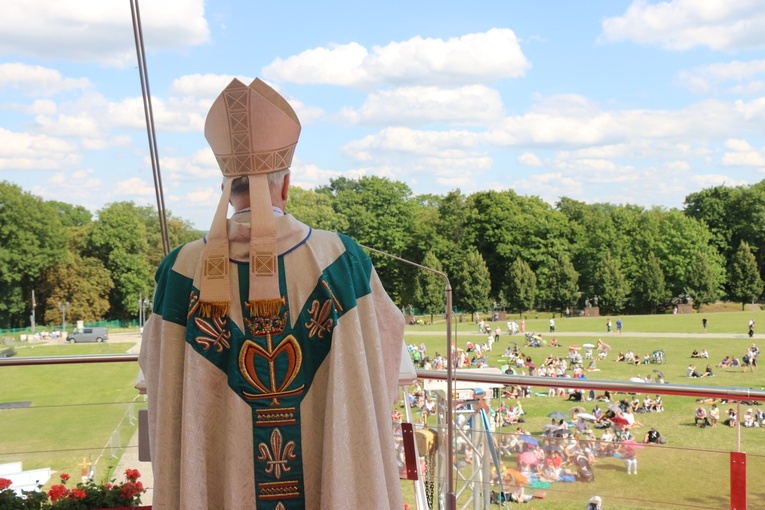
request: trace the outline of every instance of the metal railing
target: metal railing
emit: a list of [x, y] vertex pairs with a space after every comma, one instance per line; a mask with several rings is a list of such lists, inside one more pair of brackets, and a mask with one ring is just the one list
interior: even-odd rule
[[[648, 393], [660, 395], [671, 395], [698, 398], [710, 398], [727, 399], [733, 401], [765, 401], [765, 391], [750, 388], [734, 387], [716, 387], [679, 384], [638, 383], [629, 381], [593, 380], [482, 373], [478, 370], [454, 370], [452, 375], [456, 384], [464, 385], [469, 383], [540, 388], [557, 388], [634, 393]], [[109, 355], [96, 355], [0, 358], [0, 367], [36, 366], [53, 365], [127, 362], [132, 363], [137, 362], [138, 356], [134, 354], [111, 354]], [[416, 370], [418, 378], [425, 380], [447, 381], [447, 371], [430, 370]], [[456, 438], [464, 434], [453, 425], [444, 427], [452, 430], [450, 435], [444, 431], [444, 436]], [[741, 451], [741, 426], [739, 422], [737, 434], [736, 450]], [[735, 494], [731, 494], [731, 508], [746, 508], [740, 504], [734, 505]], [[731, 493], [735, 484], [733, 467], [731, 469]], [[451, 466], [459, 479], [461, 475], [457, 467]], [[441, 483], [448, 488], [445, 478]], [[744, 490], [746, 472], [744, 470]]]

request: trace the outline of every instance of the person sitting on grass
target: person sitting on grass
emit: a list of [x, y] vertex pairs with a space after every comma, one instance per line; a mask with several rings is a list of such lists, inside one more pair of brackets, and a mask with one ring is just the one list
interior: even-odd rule
[[696, 369], [696, 367], [692, 365], [689, 365], [687, 371], [687, 376], [689, 377], [696, 378], [700, 378], [703, 376]]
[[644, 443], [648, 443], [659, 444], [661, 435], [657, 429], [651, 428], [646, 434], [643, 441]]
[[726, 357], [722, 359], [718, 365], [718, 369], [719, 368], [729, 367], [731, 363], [731, 359], [730, 356], [724, 356]]
[[707, 412], [703, 407], [699, 406], [695, 412], [695, 425], [698, 426], [701, 424], [699, 427], [704, 428], [707, 426], [711, 425], [707, 416]]
[[727, 418], [724, 423], [731, 427], [735, 427], [737, 424], [737, 416], [736, 412], [733, 408], [729, 408], [726, 412], [727, 416]]
[[699, 352], [695, 349], [694, 349], [691, 355], [691, 358], [698, 358], [700, 357]]
[[742, 423], [744, 427], [750, 428], [754, 427], [758, 427], [759, 425], [755, 419], [754, 413], [752, 408], [748, 408], [746, 412], [743, 419]]
[[711, 365], [707, 364], [705, 371], [703, 375], [705, 377], [713, 377], [714, 375]]

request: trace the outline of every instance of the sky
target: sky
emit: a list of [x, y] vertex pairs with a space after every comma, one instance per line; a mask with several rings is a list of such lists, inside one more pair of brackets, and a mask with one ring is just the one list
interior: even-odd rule
[[[504, 0], [473, 2], [442, 0], [364, 2], [339, 0], [331, 2], [236, 0], [144, 0], [139, 2], [166, 209], [206, 231], [220, 196], [220, 172], [202, 132], [207, 111], [221, 90], [235, 77], [247, 83], [258, 76], [278, 90], [295, 108], [303, 127], [292, 168], [292, 185], [313, 189], [337, 177], [379, 176], [405, 182], [415, 194], [444, 194], [458, 188], [465, 194], [491, 189], [535, 195], [552, 204], [564, 196], [589, 203], [603, 202], [682, 208], [687, 194], [712, 186], [753, 184], [765, 178], [765, 2], [758, 0], [590, 0], [586, 2]], [[0, 181], [9, 181], [42, 198], [82, 205], [95, 212], [111, 202], [127, 201], [156, 206], [129, 0], [4, 0], [0, 26]]]

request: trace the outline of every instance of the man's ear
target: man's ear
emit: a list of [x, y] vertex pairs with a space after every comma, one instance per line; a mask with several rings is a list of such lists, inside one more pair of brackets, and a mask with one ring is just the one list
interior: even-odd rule
[[283, 182], [283, 184], [281, 192], [281, 198], [286, 202], [288, 198], [290, 179], [290, 173], [288, 172], [285, 176]]

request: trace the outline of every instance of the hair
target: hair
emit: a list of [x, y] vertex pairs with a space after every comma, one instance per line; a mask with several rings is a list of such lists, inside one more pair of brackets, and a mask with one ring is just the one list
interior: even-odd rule
[[[272, 196], [276, 194], [280, 193], [285, 177], [290, 173], [290, 169], [288, 168], [279, 171], [268, 173], [267, 175], [269, 191]], [[234, 178], [232, 182], [231, 195], [235, 196], [243, 194], [249, 194], [249, 179], [247, 175]]]

